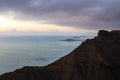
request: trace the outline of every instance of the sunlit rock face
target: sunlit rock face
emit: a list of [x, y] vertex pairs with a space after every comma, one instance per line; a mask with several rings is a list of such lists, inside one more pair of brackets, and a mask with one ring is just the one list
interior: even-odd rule
[[0, 78], [0, 80], [120, 80], [120, 32], [119, 30], [115, 30], [110, 32], [102, 30], [101, 29], [98, 33], [98, 35], [93, 39], [89, 39], [83, 42], [80, 46], [75, 49], [69, 54], [56, 61], [53, 63], [43, 67], [24, 67], [15, 71], [1, 75]]

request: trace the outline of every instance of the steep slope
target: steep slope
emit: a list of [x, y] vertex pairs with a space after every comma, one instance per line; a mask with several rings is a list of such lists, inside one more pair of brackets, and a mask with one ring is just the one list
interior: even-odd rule
[[84, 42], [78, 47], [68, 55], [67, 55], [64, 57], [53, 63], [43, 67], [24, 67], [13, 72], [7, 73], [0, 76], [0, 80], [120, 80], [120, 32], [119, 30], [115, 30], [110, 32], [102, 30], [100, 32], [99, 30], [97, 37], [93, 38], [95, 39], [89, 39]]

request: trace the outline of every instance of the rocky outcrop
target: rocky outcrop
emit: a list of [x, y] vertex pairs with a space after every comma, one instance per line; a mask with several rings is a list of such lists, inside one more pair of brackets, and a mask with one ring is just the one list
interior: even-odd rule
[[93, 39], [89, 39], [84, 42], [78, 47], [69, 54], [56, 61], [53, 63], [43, 67], [24, 67], [13, 72], [7, 73], [0, 76], [0, 80], [120, 80], [120, 31], [118, 30], [109, 32], [107, 31], [102, 30], [98, 32], [98, 36]]

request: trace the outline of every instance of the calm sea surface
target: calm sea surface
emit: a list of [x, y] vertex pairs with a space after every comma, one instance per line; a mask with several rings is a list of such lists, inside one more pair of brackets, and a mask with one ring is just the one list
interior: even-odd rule
[[[4, 37], [0, 36], [0, 74], [6, 73], [7, 72], [12, 71], [16, 69], [21, 68], [24, 66], [44, 66], [53, 62], [61, 57], [66, 55], [72, 51], [75, 48], [81, 44], [81, 41], [68, 42], [66, 41], [59, 41], [63, 39], [72, 38], [69, 36], [38, 36], [8, 36]], [[88, 37], [82, 36], [81, 35], [81, 39], [85, 39]]]

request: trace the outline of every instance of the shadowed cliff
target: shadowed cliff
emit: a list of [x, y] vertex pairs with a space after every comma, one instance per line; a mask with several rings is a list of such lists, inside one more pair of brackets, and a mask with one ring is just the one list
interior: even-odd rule
[[99, 30], [97, 37], [96, 37], [93, 39], [89, 39], [84, 42], [78, 47], [75, 49], [69, 54], [56, 61], [53, 63], [43, 67], [24, 67], [21, 69], [16, 70], [13, 72], [7, 73], [0, 76], [0, 80], [120, 80], [120, 32], [119, 30], [115, 30], [110, 32], [102, 30], [100, 32]]

